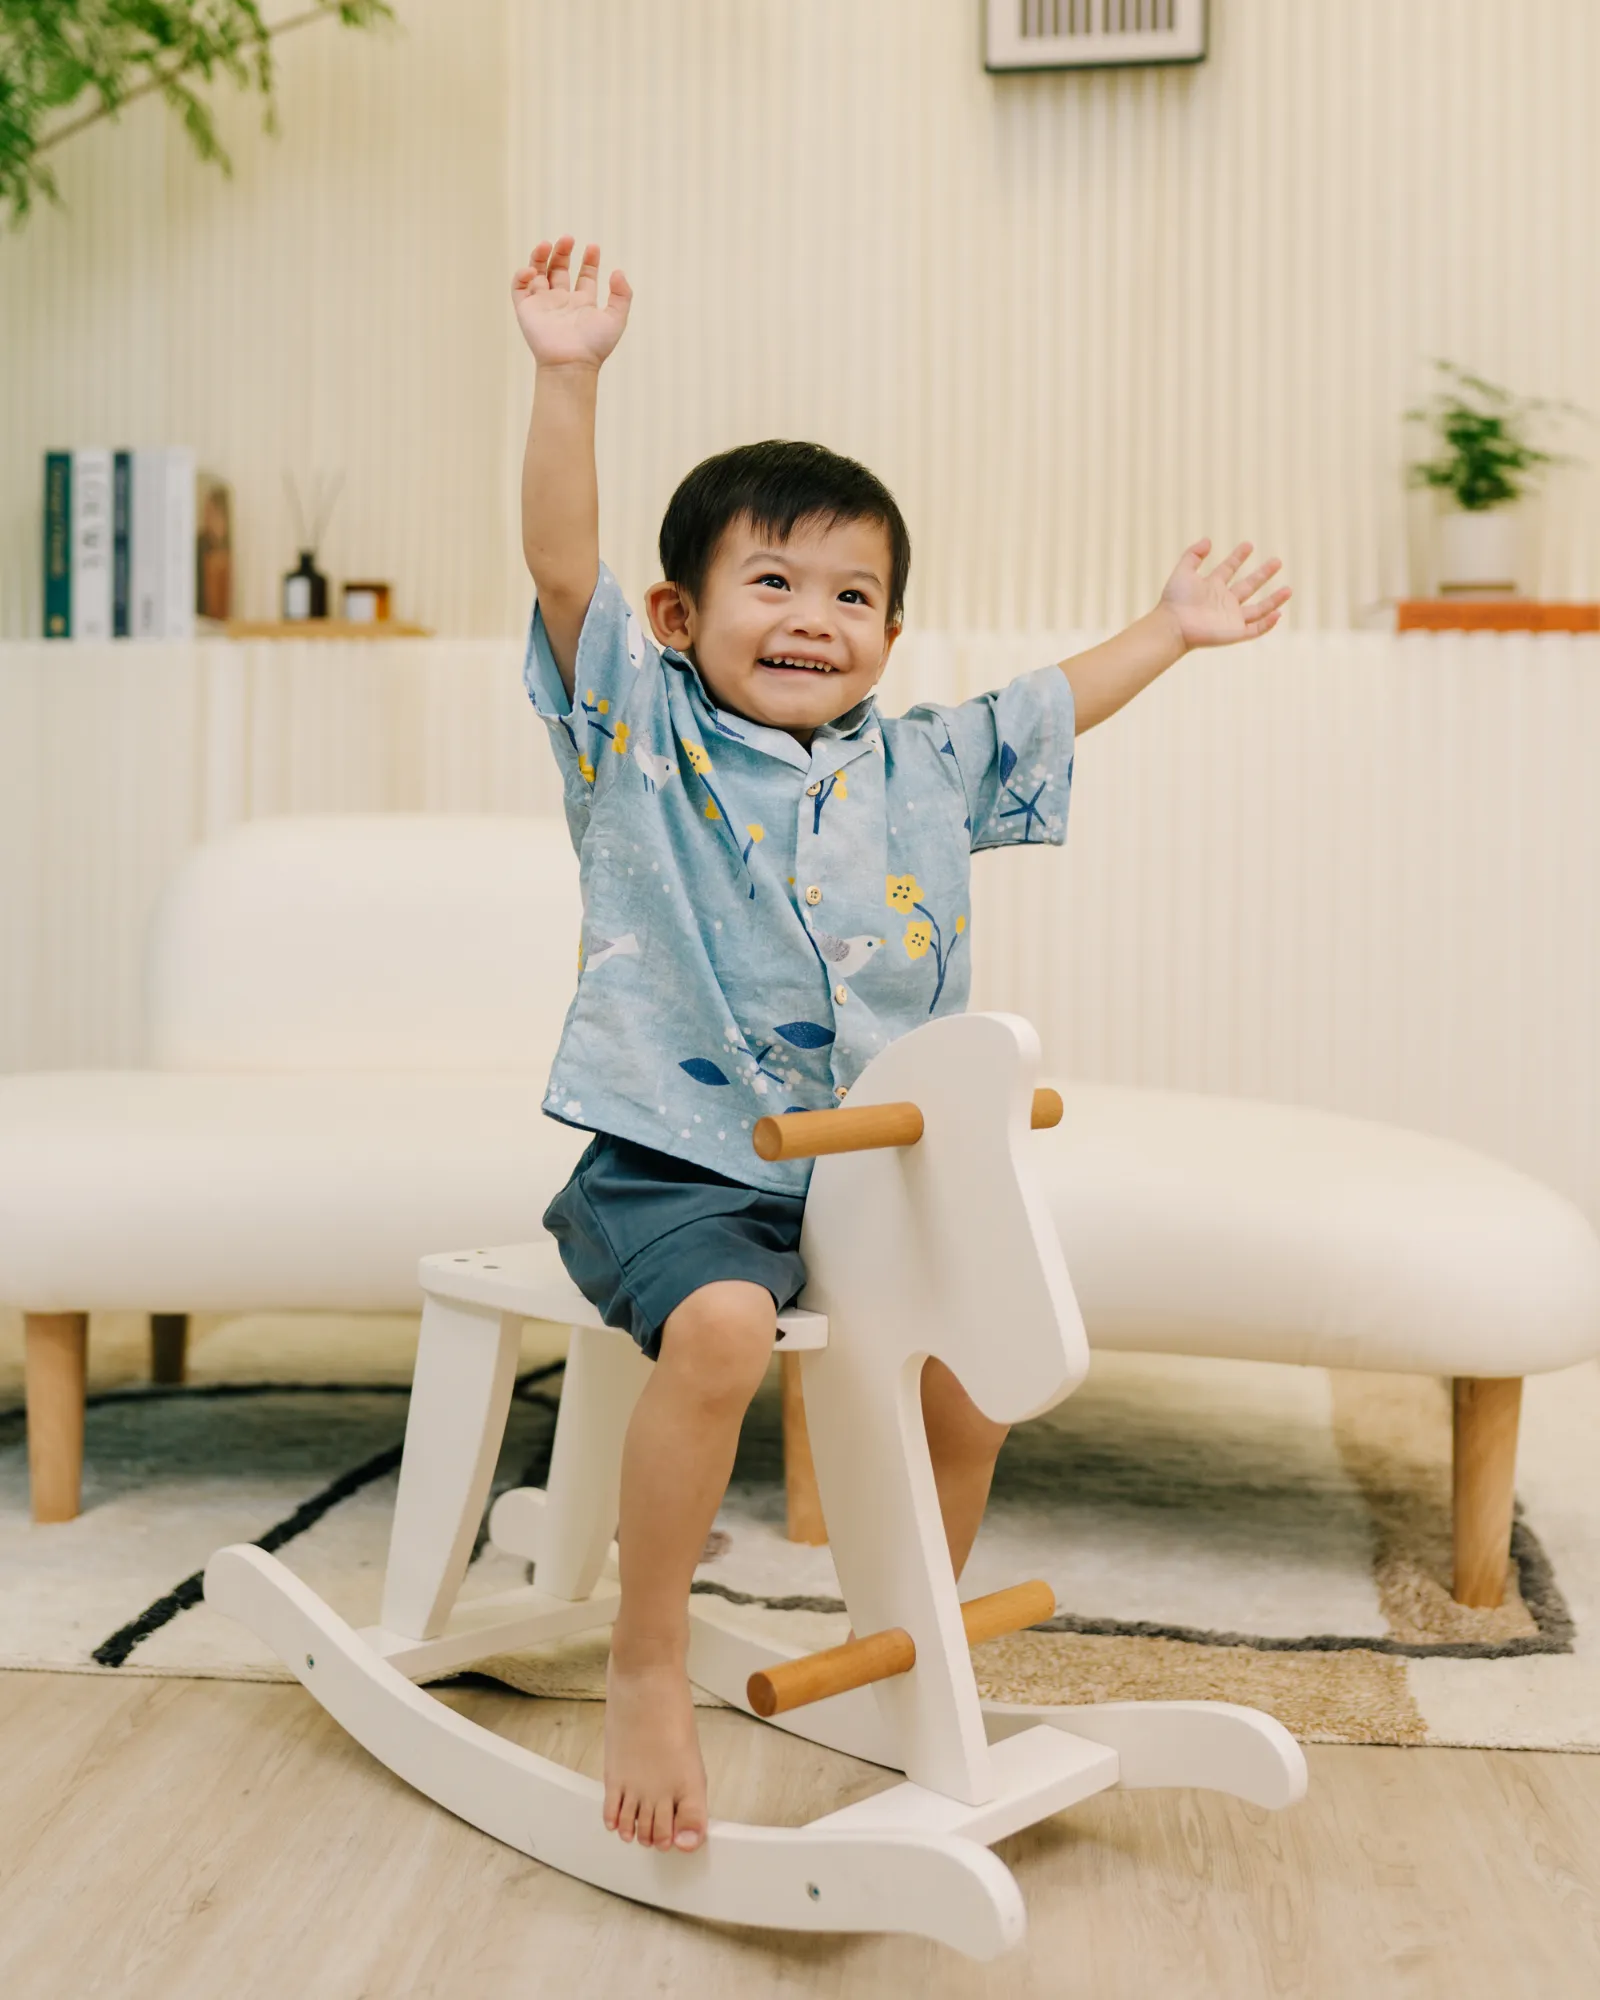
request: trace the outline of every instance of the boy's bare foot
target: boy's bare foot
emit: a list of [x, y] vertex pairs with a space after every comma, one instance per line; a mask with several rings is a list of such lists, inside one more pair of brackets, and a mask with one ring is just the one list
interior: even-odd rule
[[604, 1822], [625, 1841], [692, 1852], [704, 1843], [707, 1826], [707, 1788], [687, 1676], [681, 1664], [622, 1668], [614, 1658], [608, 1668], [604, 1753]]

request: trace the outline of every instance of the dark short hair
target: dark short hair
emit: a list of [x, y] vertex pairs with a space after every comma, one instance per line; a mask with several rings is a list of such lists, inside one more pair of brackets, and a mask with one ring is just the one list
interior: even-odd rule
[[887, 531], [891, 552], [886, 623], [896, 624], [902, 616], [910, 563], [910, 538], [898, 505], [885, 485], [863, 465], [815, 443], [771, 440], [735, 448], [706, 459], [688, 473], [671, 498], [660, 528], [659, 551], [664, 577], [696, 599], [718, 546], [729, 525], [746, 517], [758, 532], [785, 542], [800, 522], [819, 519], [828, 524], [857, 520], [876, 521]]

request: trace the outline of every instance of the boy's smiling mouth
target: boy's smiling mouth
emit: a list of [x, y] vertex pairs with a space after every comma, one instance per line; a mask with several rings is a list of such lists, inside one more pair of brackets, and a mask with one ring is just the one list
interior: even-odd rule
[[758, 664], [770, 670], [783, 671], [802, 671], [830, 673], [840, 670], [830, 662], [798, 656], [769, 656], [758, 659]]

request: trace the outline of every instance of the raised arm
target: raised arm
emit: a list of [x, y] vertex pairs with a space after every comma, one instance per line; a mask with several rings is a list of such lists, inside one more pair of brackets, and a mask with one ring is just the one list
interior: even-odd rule
[[1282, 567], [1275, 557], [1235, 582], [1252, 545], [1242, 543], [1206, 573], [1200, 567], [1212, 544], [1204, 538], [1186, 550], [1168, 581], [1157, 607], [1110, 640], [1059, 663], [1073, 688], [1076, 735], [1106, 719], [1192, 648], [1230, 644], [1259, 637], [1274, 627], [1291, 592], [1286, 586], [1261, 599], [1256, 595]]
[[624, 331], [633, 294], [621, 270], [611, 272], [607, 302], [598, 299], [599, 245], [587, 245], [575, 283], [569, 279], [573, 237], [540, 243], [512, 281], [513, 309], [537, 366], [521, 488], [522, 546], [566, 693], [572, 695], [578, 640], [599, 572], [598, 497], [593, 439], [598, 373]]

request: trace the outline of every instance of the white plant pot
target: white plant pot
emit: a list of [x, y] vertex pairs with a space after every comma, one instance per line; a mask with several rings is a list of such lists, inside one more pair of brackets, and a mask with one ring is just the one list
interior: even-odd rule
[[1522, 523], [1518, 510], [1513, 505], [1473, 511], [1454, 509], [1442, 512], [1438, 520], [1438, 588], [1442, 594], [1467, 591], [1516, 593], [1522, 566]]

